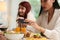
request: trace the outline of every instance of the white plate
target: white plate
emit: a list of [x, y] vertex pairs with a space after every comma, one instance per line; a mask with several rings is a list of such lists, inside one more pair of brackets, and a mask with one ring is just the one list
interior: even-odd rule
[[5, 37], [11, 40], [18, 40], [23, 38], [24, 34], [5, 34]]

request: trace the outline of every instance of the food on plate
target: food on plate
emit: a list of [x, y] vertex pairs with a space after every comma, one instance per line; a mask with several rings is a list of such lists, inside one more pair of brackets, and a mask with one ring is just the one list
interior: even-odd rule
[[28, 37], [39, 38], [41, 37], [40, 33], [33, 33], [27, 32], [26, 37]]
[[30, 38], [26, 38], [26, 40], [48, 40], [48, 39], [44, 37], [40, 38], [36, 38], [28, 37]]
[[40, 33], [36, 33], [38, 34], [34, 34], [33, 37], [36, 38], [40, 38], [41, 37]]
[[47, 38], [43, 37], [41, 38], [39, 39], [41, 40], [49, 40]]
[[27, 32], [26, 35], [26, 37], [30, 37], [30, 32]]
[[34, 38], [29, 38], [31, 37], [27, 38], [25, 39], [27, 40], [34, 40]]

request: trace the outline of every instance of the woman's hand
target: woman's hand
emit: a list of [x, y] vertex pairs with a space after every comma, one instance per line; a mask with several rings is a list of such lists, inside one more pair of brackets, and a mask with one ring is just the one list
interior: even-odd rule
[[31, 20], [27, 19], [25, 19], [25, 22], [28, 22], [27, 26], [28, 25], [33, 26], [33, 27], [37, 26], [37, 23]]
[[1, 30], [0, 33], [0, 40], [7, 40], [6, 37], [5, 37], [3, 32]]
[[45, 32], [45, 29], [37, 24], [37, 23], [31, 20], [27, 19], [25, 21], [30, 23], [26, 24], [29, 25], [33, 27], [43, 33]]
[[24, 20], [24, 17], [17, 17], [16, 23], [17, 22], [19, 25], [20, 23], [20, 22]]
[[3, 35], [4, 34], [0, 29], [0, 35]]
[[17, 17], [16, 21], [18, 21], [18, 19], [25, 19], [22, 17]]
[[24, 17], [17, 17], [17, 19], [24, 19]]

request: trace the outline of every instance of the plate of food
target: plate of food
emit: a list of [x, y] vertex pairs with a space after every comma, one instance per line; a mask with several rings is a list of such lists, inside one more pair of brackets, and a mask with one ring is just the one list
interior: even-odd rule
[[40, 38], [35, 38], [31, 37], [33, 38], [30, 37], [25, 39], [28, 40], [46, 40], [48, 39], [44, 37]]
[[38, 33], [27, 33], [26, 36], [26, 40], [47, 40], [47, 38], [40, 35], [42, 34]]
[[13, 31], [9, 31], [11, 32], [6, 32], [5, 35], [6, 38], [10, 40], [18, 40], [23, 38], [24, 36], [24, 34], [16, 33]]

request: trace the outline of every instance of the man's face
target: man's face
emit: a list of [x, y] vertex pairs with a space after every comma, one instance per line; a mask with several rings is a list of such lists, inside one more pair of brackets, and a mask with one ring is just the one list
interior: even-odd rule
[[20, 5], [18, 10], [20, 14], [20, 15], [24, 16], [26, 11], [26, 8]]

